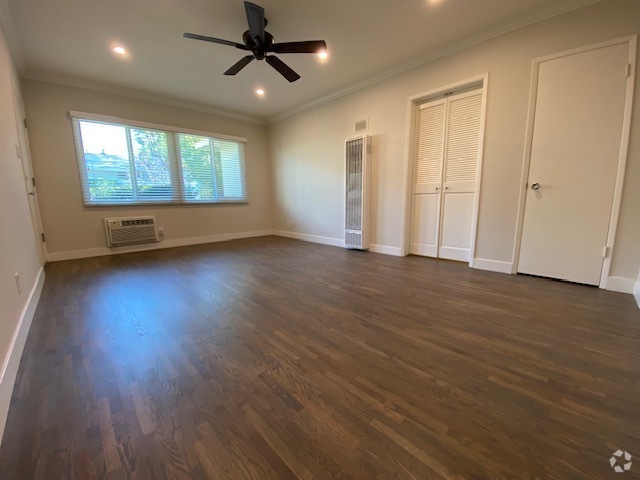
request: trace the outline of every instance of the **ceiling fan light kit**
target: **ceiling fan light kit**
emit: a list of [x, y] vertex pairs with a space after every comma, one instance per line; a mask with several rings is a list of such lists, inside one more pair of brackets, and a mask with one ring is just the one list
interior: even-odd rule
[[274, 54], [308, 53], [315, 54], [326, 52], [327, 46], [325, 40], [318, 40], [278, 43], [275, 43], [274, 38], [270, 33], [264, 30], [267, 24], [264, 8], [245, 0], [244, 5], [249, 29], [243, 33], [243, 44], [227, 40], [190, 33], [183, 33], [185, 38], [231, 46], [241, 50], [251, 52], [251, 54], [244, 57], [226, 71], [224, 75], [235, 75], [254, 60], [264, 60], [290, 82], [295, 82], [301, 77]]

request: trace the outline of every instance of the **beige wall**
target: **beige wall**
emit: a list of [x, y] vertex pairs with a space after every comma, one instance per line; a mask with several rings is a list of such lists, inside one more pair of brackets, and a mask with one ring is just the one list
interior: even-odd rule
[[[165, 240], [176, 240], [222, 234], [266, 230], [271, 229], [271, 188], [266, 126], [136, 99], [74, 87], [24, 79], [22, 85], [29, 126], [30, 142], [35, 173], [38, 180], [39, 199], [49, 254], [107, 247], [102, 221], [103, 217], [156, 214], [159, 225], [165, 228]], [[249, 204], [241, 205], [213, 205], [134, 207], [83, 207], [71, 121], [67, 115], [70, 110], [94, 113], [141, 121], [247, 138], [245, 154], [246, 158]]]
[[639, 270], [637, 280], [634, 286], [634, 296], [639, 307], [640, 307], [640, 272]]
[[[294, 222], [298, 233], [337, 238], [342, 238], [343, 212], [343, 141], [354, 134], [353, 123], [368, 116], [374, 141], [372, 220], [373, 227], [372, 244], [401, 248], [402, 208], [408, 97], [488, 72], [489, 84], [484, 161], [482, 176], [476, 258], [512, 263], [513, 259], [520, 184], [522, 169], [532, 59], [537, 57], [640, 32], [640, 3], [636, 0], [608, 0], [601, 3], [515, 31], [446, 56], [361, 90], [273, 124], [270, 130], [270, 138], [274, 184], [274, 230], [291, 230], [286, 221]], [[640, 202], [640, 90], [636, 88], [635, 114], [632, 129], [631, 145], [618, 232], [610, 275], [634, 279], [640, 265], [640, 216], [636, 213]]]
[[[439, 59], [274, 124], [269, 127], [112, 94], [24, 79], [22, 85], [29, 120], [32, 152], [39, 185], [40, 202], [49, 251], [55, 253], [105, 248], [102, 217], [155, 213], [169, 241], [229, 233], [268, 230], [282, 230], [337, 239], [342, 238], [343, 212], [343, 142], [353, 134], [353, 121], [367, 117], [374, 140], [374, 184], [372, 204], [373, 244], [401, 249], [408, 97], [486, 72], [490, 73], [484, 162], [475, 258], [512, 263], [513, 258], [532, 58], [640, 32], [640, 2], [633, 0], [608, 0], [601, 3], [512, 32]], [[86, 208], [82, 204], [70, 121], [66, 113], [72, 109], [249, 138], [246, 150], [250, 205], [177, 206], [113, 208], [101, 207]], [[637, 246], [640, 238], [640, 218], [634, 211], [640, 200], [640, 94], [637, 94], [622, 208], [610, 275], [635, 280], [640, 262]]]
[[[0, 117], [0, 359], [2, 367], [0, 383], [0, 439], [4, 428], [5, 415], [14, 380], [4, 382], [4, 375], [10, 376], [5, 369], [9, 356], [9, 350], [30, 293], [34, 287], [40, 267], [40, 263], [27, 198], [21, 161], [17, 156], [15, 146], [18, 142], [17, 129], [14, 113], [14, 99], [12, 89], [12, 79], [16, 78], [12, 60], [2, 31], [0, 31]], [[22, 294], [18, 293], [14, 279], [15, 272], [21, 276]]]

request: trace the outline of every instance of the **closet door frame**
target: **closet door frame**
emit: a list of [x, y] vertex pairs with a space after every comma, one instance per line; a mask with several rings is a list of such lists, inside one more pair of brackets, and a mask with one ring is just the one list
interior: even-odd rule
[[596, 49], [621, 44], [628, 44], [629, 48], [628, 55], [627, 87], [623, 119], [621, 145], [617, 168], [616, 182], [606, 245], [603, 255], [603, 266], [600, 279], [599, 288], [607, 289], [612, 256], [619, 216], [629, 145], [632, 111], [633, 106], [638, 35], [629, 36], [589, 45], [535, 59], [532, 62], [532, 68], [528, 115], [523, 164], [520, 189], [518, 215], [511, 273], [516, 274], [518, 270], [523, 227], [532, 150], [540, 64], [547, 61]]
[[405, 180], [403, 200], [402, 237], [401, 256], [409, 255], [412, 224], [411, 223], [411, 212], [413, 196], [415, 149], [415, 143], [417, 131], [416, 124], [416, 117], [421, 104], [447, 94], [454, 94], [460, 91], [476, 87], [482, 89], [482, 99], [480, 133], [479, 150], [475, 190], [473, 204], [469, 260], [469, 266], [474, 267], [481, 180], [482, 166], [483, 162], [487, 99], [489, 74], [486, 73], [408, 97], [407, 127], [405, 141], [405, 153], [404, 172]]

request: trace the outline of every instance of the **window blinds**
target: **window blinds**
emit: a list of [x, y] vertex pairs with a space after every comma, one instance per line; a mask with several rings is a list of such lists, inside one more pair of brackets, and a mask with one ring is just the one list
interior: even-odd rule
[[247, 200], [246, 176], [244, 158], [244, 145], [242, 141], [185, 133], [179, 131], [150, 128], [72, 116], [84, 205], [243, 202]]

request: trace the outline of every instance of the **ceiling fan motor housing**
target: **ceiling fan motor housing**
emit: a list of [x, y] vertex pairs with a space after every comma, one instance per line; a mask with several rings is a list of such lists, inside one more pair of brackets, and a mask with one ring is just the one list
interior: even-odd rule
[[266, 52], [270, 51], [271, 47], [274, 43], [274, 37], [270, 33], [265, 31], [265, 35], [264, 42], [261, 42], [259, 38], [253, 38], [250, 31], [248, 30], [243, 33], [243, 41], [246, 46], [254, 55], [257, 60], [263, 60], [265, 56]]

